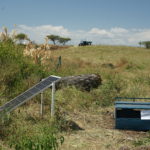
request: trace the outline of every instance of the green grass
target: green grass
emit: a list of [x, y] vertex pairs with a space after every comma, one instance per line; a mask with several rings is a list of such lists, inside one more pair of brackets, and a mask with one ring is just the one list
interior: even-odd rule
[[[40, 103], [40, 96], [35, 97], [34, 100], [30, 101], [16, 110], [10, 115], [5, 117], [5, 122], [0, 124], [0, 138], [6, 146], [12, 145], [14, 147], [19, 143], [22, 147], [27, 140], [33, 145], [36, 143], [42, 143], [42, 139], [48, 139], [44, 129], [46, 128], [50, 136], [60, 143], [59, 139], [65, 133], [61, 129], [62, 124], [67, 126], [68, 125], [63, 123], [72, 115], [79, 114], [79, 118], [84, 122], [84, 119], [81, 112], [85, 112], [90, 116], [94, 112], [98, 118], [95, 119], [101, 119], [104, 125], [106, 120], [102, 119], [109, 109], [113, 112], [113, 107], [114, 97], [118, 96], [135, 97], [150, 97], [149, 90], [150, 92], [150, 51], [146, 49], [142, 48], [119, 46], [96, 46], [74, 47], [52, 51], [52, 55], [51, 58], [46, 65], [34, 64], [31, 58], [27, 58], [23, 56], [23, 48], [10, 43], [0, 43], [0, 76], [1, 74], [0, 83], [1, 83], [0, 90], [0, 103], [1, 105], [18, 94], [35, 84], [42, 78], [52, 74], [60, 76], [66, 76], [84, 74], [90, 74], [95, 73], [100, 75], [102, 79], [102, 85], [90, 92], [81, 91], [73, 87], [66, 87], [56, 92], [56, 118], [59, 120], [51, 119], [50, 116], [49, 109], [51, 92], [48, 90], [44, 92], [45, 109], [44, 118], [41, 118], [39, 113]], [[113, 132], [117, 140], [124, 138], [124, 133], [112, 130], [111, 133]], [[93, 124], [87, 121], [86, 127], [89, 123], [93, 129], [90, 134], [93, 133], [99, 136], [99, 133], [96, 134], [97, 128], [94, 132], [94, 126], [96, 126], [96, 120], [92, 119]], [[60, 55], [62, 58], [62, 65], [57, 68], [58, 58]], [[104, 139], [106, 147], [111, 147], [109, 141], [111, 141], [111, 136], [109, 140]], [[103, 131], [108, 131], [102, 125], [98, 131], [103, 135]], [[86, 149], [88, 144], [89, 143], [82, 144], [82, 149]], [[118, 148], [116, 145], [117, 141], [112, 142], [113, 148]], [[127, 142], [130, 146], [134, 146], [133, 142]], [[72, 121], [78, 118], [71, 117]], [[98, 112], [102, 109], [105, 112]], [[63, 148], [67, 150], [70, 148], [65, 147]], [[37, 139], [34, 137], [40, 137]], [[74, 136], [76, 136], [77, 132]]]

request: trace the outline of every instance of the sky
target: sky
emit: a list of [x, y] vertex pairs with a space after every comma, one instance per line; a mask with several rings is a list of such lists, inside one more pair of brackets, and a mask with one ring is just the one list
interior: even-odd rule
[[44, 38], [48, 35], [53, 34], [71, 38], [70, 44], [78, 44], [82, 40], [88, 40], [93, 42], [93, 44], [123, 45], [137, 46], [139, 41], [145, 41], [150, 40], [150, 21], [149, 17], [150, 11], [150, 0], [0, 0], [0, 32], [5, 25], [9, 29], [10, 35], [14, 29], [18, 33], [26, 33], [30, 39], [38, 43], [44, 42]]

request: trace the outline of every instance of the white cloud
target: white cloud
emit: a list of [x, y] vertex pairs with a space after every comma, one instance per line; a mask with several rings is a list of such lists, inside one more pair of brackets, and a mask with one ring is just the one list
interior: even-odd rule
[[69, 33], [69, 31], [62, 26], [58, 26], [46, 25], [39, 26], [31, 27], [24, 25], [18, 25], [17, 27], [18, 29], [28, 31], [42, 33], [48, 33], [46, 34], [52, 33], [53, 35], [53, 33], [57, 34], [58, 33], [64, 35], [70, 34]]
[[138, 42], [141, 41], [147, 41], [148, 40], [149, 42], [150, 38], [150, 29], [146, 29], [144, 30], [138, 30], [134, 32], [135, 33], [131, 35], [128, 40], [130, 41], [128, 42], [134, 43], [138, 41]]
[[97, 35], [106, 37], [111, 38], [113, 37], [113, 34], [110, 32], [104, 29], [93, 28], [88, 32], [92, 34], [97, 34]]
[[150, 29], [127, 29], [119, 27], [114, 27], [109, 29], [105, 29], [97, 28], [93, 27], [92, 29], [85, 31], [87, 30], [82, 30], [72, 31], [62, 26], [58, 26], [46, 25], [36, 26], [18, 25], [16, 28], [18, 33], [21, 32], [26, 33], [29, 37], [30, 39], [35, 41], [36, 42], [40, 43], [44, 42], [44, 37], [45, 39], [46, 35], [53, 34], [62, 36], [66, 37], [70, 37], [72, 39], [71, 44], [77, 44], [82, 40], [88, 40], [93, 41], [93, 44], [102, 44], [121, 45], [138, 45], [138, 43], [139, 41], [150, 40]]
[[116, 27], [115, 28], [111, 28], [111, 30], [109, 30], [113, 33], [117, 33], [115, 34], [122, 33], [128, 33], [128, 30], [124, 28]]

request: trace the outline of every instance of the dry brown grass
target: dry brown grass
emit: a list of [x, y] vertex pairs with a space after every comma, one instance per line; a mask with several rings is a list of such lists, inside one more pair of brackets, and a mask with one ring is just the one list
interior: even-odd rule
[[77, 149], [84, 150], [117, 150], [121, 147], [123, 147], [127, 145], [128, 147], [133, 148], [132, 142], [139, 138], [140, 137], [144, 136], [147, 134], [145, 132], [127, 131], [123, 131], [114, 129], [114, 124], [113, 111], [112, 107], [108, 108], [101, 108], [101, 109], [97, 111], [83, 112], [74, 112], [76, 113], [70, 115], [69, 118], [75, 121], [80, 127], [84, 129], [84, 130], [71, 133], [65, 133], [65, 142], [62, 147], [62, 150], [79, 150]]
[[[92, 73], [99, 73], [102, 77], [104, 85], [108, 75], [113, 77], [114, 74], [117, 74], [123, 78], [127, 85], [126, 89], [123, 89], [123, 92], [129, 96], [134, 96], [149, 97], [150, 84], [149, 80], [150, 68], [150, 53], [147, 49], [140, 48], [104, 46], [90, 46], [88, 47], [71, 47], [67, 49], [53, 51], [49, 56], [53, 59], [52, 64], [50, 61], [47, 68], [48, 71], [54, 68], [57, 62], [57, 58], [62, 55], [62, 66], [55, 71], [56, 74], [62, 76], [81, 74]], [[78, 99], [87, 103], [90, 101], [90, 95], [91, 94], [87, 93], [86, 98], [83, 93], [79, 93], [75, 92], [70, 92], [74, 94], [72, 98], [69, 96], [64, 97], [64, 93], [60, 94], [59, 100], [63, 100], [65, 97], [69, 102], [71, 101], [70, 107], [72, 111], [69, 112], [66, 117], [71, 120], [77, 123], [80, 127], [84, 129], [83, 131], [64, 132], [65, 140], [64, 144], [62, 146], [62, 150], [116, 150], [122, 148], [129, 147], [131, 150], [134, 147], [133, 142], [147, 135], [147, 133], [143, 132], [128, 131], [116, 130], [114, 128], [113, 107], [103, 108], [99, 107], [87, 110], [84, 109], [83, 104], [81, 109], [75, 108], [79, 102], [74, 100]], [[33, 124], [29, 124], [30, 120], [39, 120], [39, 104], [34, 102], [29, 103], [28, 107], [22, 107], [20, 111], [21, 113], [26, 114], [24, 118], [19, 119], [27, 126], [33, 126]], [[43, 122], [46, 123], [48, 119], [49, 115], [49, 106], [45, 107], [46, 111]], [[102, 64], [113, 64], [115, 68], [107, 67], [102, 67]], [[67, 109], [67, 105], [60, 105], [63, 109]], [[99, 100], [100, 95], [98, 95], [97, 98]], [[39, 121], [36, 125], [38, 126]], [[108, 95], [111, 93], [107, 93]], [[26, 120], [28, 117], [28, 121]]]
[[[71, 120], [77, 124], [79, 125], [79, 127], [83, 128], [83, 130], [73, 131], [71, 130], [66, 132], [60, 133], [65, 137], [65, 141], [64, 143], [61, 147], [62, 150], [118, 150], [122, 147], [128, 147], [132, 150], [134, 148], [133, 143], [136, 139], [137, 140], [142, 137], [147, 136], [147, 132], [138, 132], [134, 131], [118, 130], [114, 129], [114, 114], [113, 107], [108, 107], [106, 108], [99, 108], [98, 110], [91, 108], [90, 110], [86, 110], [80, 111], [75, 110], [71, 113], [67, 113], [67, 117], [66, 115], [67, 120]], [[21, 116], [22, 117], [21, 122], [16, 121], [16, 127], [19, 125], [24, 124], [22, 125], [28, 126], [29, 130], [28, 129], [29, 134], [32, 134], [33, 130], [32, 129], [34, 125], [35, 129], [38, 125], [38, 122], [45, 122], [45, 123], [49, 120], [50, 116], [49, 109], [49, 105], [46, 105], [45, 108], [44, 118], [42, 119], [41, 120], [40, 113], [40, 106], [38, 103], [29, 102], [28, 107], [24, 107], [16, 109], [15, 112], [16, 117]], [[1, 144], [5, 149], [8, 150], [7, 147], [6, 148], [2, 142]]]
[[[104, 79], [106, 74], [110, 74], [117, 73], [124, 78], [128, 86], [125, 93], [131, 93], [137, 95], [137, 92], [141, 96], [149, 97], [149, 89], [150, 89], [149, 85], [144, 84], [143, 79], [144, 75], [149, 74], [149, 62], [150, 54], [148, 50], [141, 48], [130, 47], [96, 46], [92, 46], [88, 47], [72, 47], [68, 49], [65, 49], [61, 51], [52, 51], [52, 57], [57, 58], [58, 56], [62, 56], [62, 67], [57, 71], [61, 73], [66, 69], [65, 75], [72, 75], [73, 74], [97, 72], [101, 74]], [[92, 110], [83, 112], [75, 112], [69, 114], [68, 118], [76, 122], [80, 127], [85, 129], [81, 131], [71, 132], [64, 133], [65, 138], [65, 142], [62, 147], [63, 150], [78, 150], [76, 149], [85, 150], [116, 150], [126, 146], [133, 150], [133, 141], [135, 141], [142, 137], [148, 134], [143, 132], [127, 131], [115, 130], [114, 127], [113, 108], [104, 108], [106, 109], [98, 108], [101, 110], [94, 111]], [[109, 64], [114, 64], [114, 68], [108, 67], [103, 67], [102, 64]]]
[[126, 58], [120, 58], [120, 60], [116, 63], [116, 67], [122, 67], [126, 65], [127, 63], [128, 65], [128, 62]]

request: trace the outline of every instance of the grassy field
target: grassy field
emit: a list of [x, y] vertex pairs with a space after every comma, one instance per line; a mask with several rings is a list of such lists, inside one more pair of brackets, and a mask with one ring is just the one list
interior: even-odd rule
[[[40, 103], [40, 96], [38, 96], [31, 101], [16, 110], [8, 116], [5, 119], [0, 125], [0, 133], [1, 145], [0, 149], [10, 149], [10, 144], [13, 150], [16, 145], [24, 145], [25, 142], [45, 144], [41, 139], [57, 139], [56, 144], [61, 146], [61, 137], [64, 137], [64, 141], [60, 149], [65, 150], [123, 150], [123, 148], [128, 147], [128, 149], [137, 149], [141, 146], [150, 145], [149, 132], [122, 131], [114, 129], [114, 106], [113, 108], [114, 97], [118, 96], [135, 97], [150, 97], [149, 90], [150, 92], [150, 52], [148, 49], [132, 47], [118, 46], [87, 46], [83, 47], [71, 47], [66, 49], [56, 50], [52, 51], [51, 59], [43, 67], [39, 64], [32, 64], [32, 58], [22, 58], [24, 63], [20, 66], [18, 61], [7, 63], [6, 66], [10, 68], [10, 70], [15, 70], [12, 68], [19, 68], [14, 71], [10, 72], [3, 67], [0, 73], [2, 77], [1, 80], [2, 85], [0, 95], [1, 100], [0, 103], [2, 104], [11, 98], [29, 87], [39, 81], [40, 78], [53, 74], [60, 76], [65, 76], [96, 73], [100, 75], [102, 79], [102, 85], [98, 88], [88, 92], [81, 91], [73, 87], [67, 87], [56, 92], [56, 118], [51, 120], [49, 111], [50, 99], [50, 91], [48, 90], [44, 93], [45, 101], [45, 113], [43, 118], [41, 118], [39, 113]], [[74, 126], [69, 124], [69, 121], [78, 125], [83, 130], [77, 130]], [[20, 77], [8, 82], [6, 81], [15, 75]], [[62, 59], [61, 66], [57, 66], [59, 55]], [[22, 66], [24, 71], [20, 71]], [[18, 59], [21, 57], [15, 55]]]

